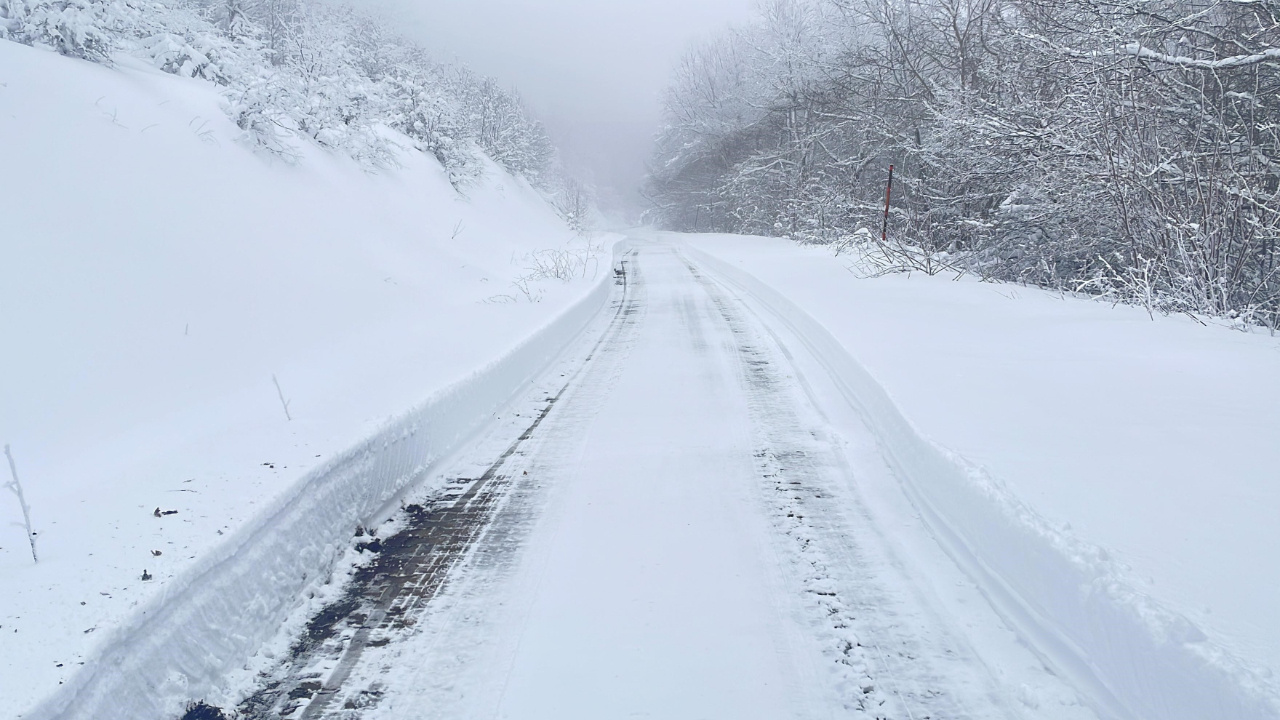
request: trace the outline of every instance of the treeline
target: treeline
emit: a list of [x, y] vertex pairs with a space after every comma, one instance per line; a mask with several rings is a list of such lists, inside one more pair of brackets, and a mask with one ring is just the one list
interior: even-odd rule
[[[769, 0], [757, 20], [691, 52], [679, 67], [667, 97], [666, 120], [648, 186], [657, 220], [675, 229], [785, 235], [804, 242], [860, 244], [888, 265], [934, 271], [946, 269], [1141, 302], [1149, 308], [1229, 316], [1275, 328], [1280, 310], [1280, 185], [1280, 1], [1267, 0]], [[880, 241], [888, 165], [897, 166], [887, 244]]]
[[393, 163], [396, 136], [385, 128], [400, 131], [444, 164], [456, 187], [463, 187], [482, 175], [481, 153], [547, 191], [560, 191], [566, 183], [555, 169], [555, 150], [542, 126], [530, 117], [515, 94], [459, 65], [436, 62], [420, 47], [389, 32], [378, 20], [346, 7], [310, 0], [0, 0], [0, 38], [52, 48], [66, 55], [109, 64], [114, 53], [126, 53], [146, 60], [168, 73], [210, 81], [222, 87], [226, 111], [254, 144], [288, 159], [296, 155], [299, 142], [310, 142], [347, 154], [374, 169]]

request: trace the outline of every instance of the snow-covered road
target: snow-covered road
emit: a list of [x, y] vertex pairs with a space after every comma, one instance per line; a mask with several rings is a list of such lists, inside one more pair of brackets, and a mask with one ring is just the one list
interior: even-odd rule
[[976, 585], [947, 559], [893, 479], [870, 434], [841, 403], [801, 344], [677, 244], [637, 243], [626, 259], [610, 318], [483, 437], [448, 464], [449, 490], [414, 505], [402, 540], [387, 539], [378, 562], [351, 584], [348, 596], [278, 670], [279, 675], [245, 712], [251, 717], [431, 718], [872, 718], [1090, 718], [1111, 716], [1106, 698], [1053, 663], [1007, 628]]

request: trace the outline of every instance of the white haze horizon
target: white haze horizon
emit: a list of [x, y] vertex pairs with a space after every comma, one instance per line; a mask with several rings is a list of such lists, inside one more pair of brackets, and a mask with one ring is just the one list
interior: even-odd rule
[[661, 116], [661, 97], [677, 61], [697, 42], [751, 18], [756, 0], [555, 0], [539, 3], [516, 0], [373, 0], [392, 16], [405, 34], [421, 42], [441, 60], [455, 59], [518, 90], [527, 105], [547, 127], [571, 172], [595, 184], [605, 211], [629, 216], [641, 202], [638, 191]]

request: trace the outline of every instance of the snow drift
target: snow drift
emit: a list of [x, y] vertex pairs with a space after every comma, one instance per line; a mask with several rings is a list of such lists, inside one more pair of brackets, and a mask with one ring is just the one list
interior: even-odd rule
[[1102, 550], [1082, 542], [1054, 527], [983, 471], [930, 441], [905, 417], [890, 395], [829, 331], [784, 296], [755, 277], [695, 248], [699, 263], [760, 306], [799, 337], [834, 377], [846, 401], [855, 407], [875, 434], [902, 485], [950, 554], [983, 588], [992, 602], [1057, 669], [1091, 690], [1103, 711], [1120, 717], [1196, 720], [1212, 717], [1257, 720], [1280, 717], [1275, 697], [1256, 673], [1210, 642], [1190, 620], [1163, 607], [1132, 586], [1121, 568]]

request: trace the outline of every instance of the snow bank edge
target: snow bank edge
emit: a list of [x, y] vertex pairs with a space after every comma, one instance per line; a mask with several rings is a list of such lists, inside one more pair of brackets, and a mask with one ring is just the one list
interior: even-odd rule
[[1214, 646], [1190, 620], [1163, 607], [1125, 581], [1123, 569], [1103, 552], [1053, 527], [986, 472], [928, 440], [907, 419], [884, 388], [825, 327], [799, 307], [753, 275], [689, 245], [685, 246], [699, 263], [755, 301], [797, 335], [838, 384], [844, 396], [873, 431], [897, 477], [948, 553], [976, 580], [999, 610], [1060, 670], [1093, 687], [1105, 713], [1132, 718], [1271, 720], [1280, 717], [1280, 704], [1273, 689], [1221, 647]]
[[[367, 524], [395, 496], [418, 482], [434, 464], [460, 448], [530, 381], [552, 364], [607, 306], [613, 290], [612, 273], [602, 273], [595, 288], [504, 355], [464, 379], [440, 391], [360, 443], [305, 475], [269, 506], [168, 584], [161, 594], [138, 609], [101, 644], [69, 682], [19, 718], [26, 720], [80, 719], [151, 720], [181, 716], [187, 702], [213, 696], [223, 679], [240, 667], [271, 637], [309, 588], [327, 579], [357, 526]], [[612, 247], [615, 267], [625, 240]]]

